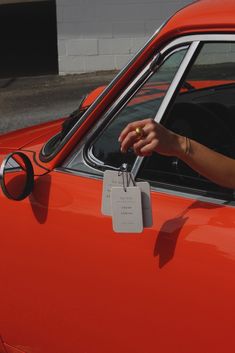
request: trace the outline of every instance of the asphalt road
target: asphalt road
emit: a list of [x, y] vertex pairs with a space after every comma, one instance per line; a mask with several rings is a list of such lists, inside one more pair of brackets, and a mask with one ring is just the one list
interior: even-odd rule
[[116, 73], [113, 71], [109, 72], [103, 72], [77, 75], [55, 76], [46, 76], [11, 79], [0, 79], [0, 134], [15, 130], [21, 128], [56, 119], [62, 117], [67, 116], [78, 107], [79, 102], [83, 95], [102, 85], [106, 85], [112, 80]]

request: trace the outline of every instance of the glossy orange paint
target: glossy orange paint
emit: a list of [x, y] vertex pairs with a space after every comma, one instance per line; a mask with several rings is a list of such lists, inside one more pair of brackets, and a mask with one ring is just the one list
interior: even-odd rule
[[87, 96], [83, 102], [82, 107], [84, 109], [88, 108], [97, 98], [104, 90], [106, 86], [101, 86], [99, 87], [94, 90]]
[[26, 128], [11, 132], [0, 136], [0, 148], [6, 148], [15, 150], [18, 149], [22, 149], [36, 139], [38, 139], [41, 143], [41, 144], [48, 140], [52, 136], [61, 130], [61, 125], [64, 119], [58, 119], [58, 120], [50, 122], [45, 123], [31, 127]]
[[[9, 152], [19, 148], [23, 149], [31, 159], [37, 174], [34, 190], [30, 197], [19, 203], [6, 199], [0, 190], [1, 236], [0, 277], [1, 281], [0, 320], [0, 353], [149, 353], [155, 352], [168, 353], [233, 353], [235, 349], [234, 327], [235, 323], [235, 283], [234, 279], [235, 261], [234, 208], [152, 191], [152, 197], [154, 225], [140, 234], [115, 234], [112, 230], [111, 218], [101, 215], [101, 203], [102, 181], [64, 173], [55, 170], [44, 175], [44, 169], [36, 164], [39, 160], [38, 155], [45, 141], [60, 129], [61, 121], [56, 122], [9, 134], [0, 138], [0, 160]], [[39, 163], [51, 169], [59, 164], [68, 152], [116, 96], [153, 51], [174, 37], [188, 33], [216, 31], [226, 32], [235, 31], [235, 25], [231, 23], [231, 13], [235, 14], [235, 4], [231, 1], [212, 1], [206, 0], [195, 3], [173, 17], [99, 105], [65, 148], [49, 163]], [[210, 19], [208, 27], [205, 20], [214, 13], [213, 27]], [[212, 10], [205, 12], [209, 4], [213, 4]]]
[[[102, 182], [56, 172], [37, 179], [34, 193], [24, 202], [24, 216], [16, 211], [13, 219], [1, 233], [1, 264], [0, 271], [1, 285], [0, 320], [1, 334], [5, 342], [28, 353], [70, 352], [107, 353], [133, 352], [138, 353], [158, 351], [166, 353], [197, 353], [201, 351], [209, 353], [234, 353], [234, 320], [235, 308], [233, 304], [235, 289], [234, 275], [235, 265], [234, 209], [158, 193], [152, 193], [154, 227], [146, 230], [140, 235], [112, 233], [111, 218], [100, 215]], [[0, 198], [0, 208], [10, 215], [17, 208], [16, 203]], [[32, 232], [24, 231], [25, 219]]]

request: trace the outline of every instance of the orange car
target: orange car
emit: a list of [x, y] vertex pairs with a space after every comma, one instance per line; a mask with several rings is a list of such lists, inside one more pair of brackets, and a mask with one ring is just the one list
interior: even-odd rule
[[[0, 353], [234, 353], [235, 349], [235, 224], [234, 191], [216, 185], [198, 174], [176, 158], [164, 157], [157, 154], [144, 158], [137, 157], [130, 151], [126, 154], [120, 153], [118, 138], [120, 131], [130, 121], [150, 117], [179, 133], [184, 134], [226, 155], [235, 158], [235, 0], [202, 0], [194, 3], [178, 12], [156, 32], [144, 47], [107, 87], [94, 92], [81, 103], [80, 108], [70, 118], [25, 129], [4, 135], [0, 137], [1, 176], [2, 190], [0, 196], [1, 218], [0, 255], [0, 278], [1, 282], [0, 307]], [[153, 224], [138, 233], [113, 231], [112, 217], [102, 214], [101, 205], [104, 172], [108, 170], [120, 173], [124, 162], [135, 179], [150, 183]]]

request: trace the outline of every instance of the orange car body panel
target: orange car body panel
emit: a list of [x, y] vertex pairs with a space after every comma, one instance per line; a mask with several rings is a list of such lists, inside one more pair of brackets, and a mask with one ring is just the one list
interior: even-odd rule
[[82, 104], [82, 108], [85, 109], [91, 105], [95, 100], [104, 90], [106, 86], [101, 86], [97, 88], [92, 91], [85, 99]]
[[60, 119], [53, 122], [49, 122], [32, 127], [25, 128], [5, 134], [0, 136], [0, 148], [7, 148], [15, 150], [18, 149], [24, 149], [25, 146], [30, 144], [33, 141], [38, 140], [40, 145], [44, 144], [49, 138], [57, 133], [61, 130], [61, 124], [64, 119]]
[[[166, 352], [197, 353], [201, 351], [217, 353], [233, 353], [234, 349], [235, 285], [234, 279], [235, 264], [234, 209], [158, 193], [152, 195], [154, 226], [139, 235], [128, 234], [120, 235], [112, 232], [111, 218], [100, 214], [102, 182], [56, 172], [38, 178], [33, 194], [24, 203], [24, 214], [14, 215], [14, 222], [9, 222], [8, 229], [1, 233], [1, 262], [0, 275], [1, 281], [0, 324], [2, 337], [8, 343], [28, 353], [71, 352], [107, 353], [132, 352], [140, 353], [157, 351]], [[1, 210], [12, 213], [12, 202], [1, 198]], [[27, 227], [33, 232], [23, 231], [27, 219]], [[17, 220], [18, 231], [14, 228]]]
[[[0, 204], [2, 224], [1, 235], [0, 278], [1, 282], [0, 309], [0, 353], [154, 353], [233, 353], [235, 349], [234, 327], [235, 323], [235, 280], [235, 225], [234, 208], [152, 191], [153, 227], [145, 230], [142, 234], [115, 234], [112, 230], [111, 218], [101, 214], [102, 181], [50, 170], [59, 165], [91, 125], [115, 98], [150, 54], [174, 38], [190, 33], [235, 32], [235, 1], [204, 0], [196, 3], [176, 14], [162, 29], [94, 110], [68, 143], [51, 162], [44, 163], [39, 160], [39, 153], [44, 143], [60, 129], [62, 120], [8, 134], [0, 138], [0, 161], [11, 151], [22, 148], [30, 158], [36, 175], [34, 191], [30, 197], [20, 202], [9, 201], [0, 190]], [[86, 100], [84, 105], [89, 105], [103, 89], [102, 87]], [[210, 83], [193, 82], [199, 89]], [[213, 13], [207, 10], [212, 3]]]

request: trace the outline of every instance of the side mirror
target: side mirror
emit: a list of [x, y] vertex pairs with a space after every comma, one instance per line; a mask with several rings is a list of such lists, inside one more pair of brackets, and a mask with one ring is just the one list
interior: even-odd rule
[[4, 194], [7, 198], [12, 200], [19, 201], [24, 199], [29, 196], [33, 189], [34, 183], [34, 173], [32, 164], [29, 158], [24, 153], [20, 152], [13, 152], [5, 157], [1, 165], [0, 170], [0, 182], [2, 190]]

